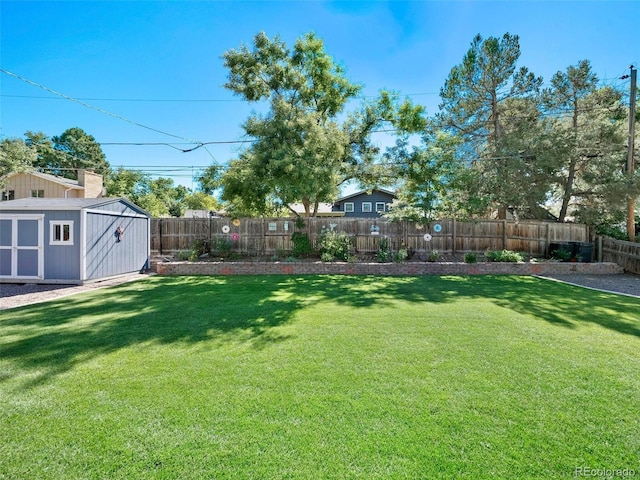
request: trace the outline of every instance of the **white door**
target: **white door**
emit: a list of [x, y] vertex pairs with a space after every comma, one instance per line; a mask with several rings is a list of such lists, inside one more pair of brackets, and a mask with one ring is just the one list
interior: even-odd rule
[[1, 215], [0, 220], [0, 277], [19, 280], [42, 279], [44, 270], [44, 215]]

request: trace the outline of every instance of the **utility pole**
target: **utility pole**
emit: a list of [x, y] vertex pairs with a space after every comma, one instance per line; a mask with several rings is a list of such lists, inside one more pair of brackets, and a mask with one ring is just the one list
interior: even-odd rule
[[[637, 79], [637, 71], [632, 64], [630, 67], [630, 76], [631, 80], [630, 87], [629, 128], [628, 153], [626, 169], [629, 179], [633, 177], [635, 168], [634, 159], [635, 122], [636, 87]], [[635, 242], [635, 200], [632, 192], [628, 200], [627, 217], [627, 232], [629, 241]]]

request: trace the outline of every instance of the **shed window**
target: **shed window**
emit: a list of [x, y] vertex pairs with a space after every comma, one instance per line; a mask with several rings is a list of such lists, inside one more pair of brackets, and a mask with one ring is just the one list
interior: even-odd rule
[[73, 245], [73, 221], [50, 221], [50, 245]]
[[363, 202], [362, 205], [362, 212], [364, 213], [368, 213], [372, 212], [372, 203], [370, 202]]
[[385, 202], [376, 202], [376, 212], [384, 212], [385, 210]]
[[352, 202], [345, 202], [344, 205], [344, 211], [348, 213], [349, 212], [354, 212], [354, 203]]
[[13, 190], [6, 190], [2, 192], [2, 201], [14, 200], [15, 198], [15, 191]]
[[44, 198], [44, 190], [31, 190], [31, 198]]

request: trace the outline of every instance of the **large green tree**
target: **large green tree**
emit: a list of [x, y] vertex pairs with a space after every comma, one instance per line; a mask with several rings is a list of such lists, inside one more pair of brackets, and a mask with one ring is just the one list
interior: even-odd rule
[[178, 217], [183, 215], [185, 209], [219, 209], [219, 203], [212, 197], [202, 192], [191, 192], [188, 188], [181, 185], [176, 185], [173, 179], [164, 177], [153, 179], [149, 175], [139, 171], [119, 168], [111, 175], [106, 187], [108, 196], [125, 197], [145, 210], [155, 217], [164, 217], [171, 216]]
[[26, 132], [27, 144], [36, 148], [38, 155], [33, 167], [49, 173], [77, 180], [77, 169], [84, 169], [92, 170], [107, 178], [110, 174], [110, 166], [100, 145], [92, 135], [77, 127], [66, 129], [60, 136], [47, 137], [43, 132]]
[[476, 36], [460, 64], [453, 67], [440, 93], [442, 100], [437, 118], [439, 126], [447, 132], [460, 137], [462, 141], [459, 148], [460, 156], [477, 174], [470, 177], [473, 181], [467, 186], [476, 190], [473, 194], [476, 199], [484, 199], [498, 209], [500, 216], [504, 218], [508, 206], [522, 207], [523, 201], [527, 204], [542, 202], [545, 197], [535, 198], [532, 194], [523, 198], [522, 193], [530, 183], [529, 177], [537, 176], [536, 155], [531, 150], [531, 143], [521, 136], [524, 130], [531, 130], [541, 119], [532, 100], [538, 93], [543, 80], [524, 67], [517, 68], [520, 51], [518, 36], [507, 33], [500, 38]]
[[226, 87], [249, 102], [268, 102], [269, 109], [265, 114], [255, 113], [242, 125], [252, 144], [231, 162], [222, 179], [223, 193], [222, 198], [249, 210], [261, 213], [273, 206], [301, 202], [307, 215], [313, 215], [319, 203], [334, 200], [341, 184], [353, 178], [367, 184], [375, 183], [379, 172], [376, 163], [380, 158], [380, 149], [370, 141], [371, 133], [387, 121], [399, 129], [418, 130], [424, 126], [422, 107], [415, 107], [408, 102], [400, 103], [395, 95], [384, 93], [377, 99], [365, 104], [357, 111], [348, 115], [345, 110], [349, 102], [359, 96], [361, 85], [349, 81], [343, 68], [325, 51], [323, 41], [311, 32], [298, 39], [291, 50], [277, 37], [271, 39], [261, 33], [255, 36], [252, 48], [245, 46], [227, 51], [223, 56], [229, 75]]
[[6, 181], [6, 176], [12, 173], [27, 171], [31, 169], [37, 158], [37, 152], [35, 147], [26, 144], [24, 140], [16, 138], [4, 138], [0, 144], [0, 189], [4, 188]]
[[557, 164], [554, 180], [554, 194], [560, 203], [558, 221], [565, 221], [568, 215], [578, 216], [579, 220], [591, 223], [599, 223], [609, 216], [616, 217], [615, 210], [624, 210], [624, 201], [637, 184], [637, 178], [631, 181], [623, 175], [626, 156], [625, 139], [626, 113], [621, 103], [622, 93], [610, 87], [598, 88], [598, 79], [587, 59], [563, 71], [559, 71], [551, 78], [551, 86], [543, 92], [546, 109], [552, 119], [555, 138], [551, 145]]

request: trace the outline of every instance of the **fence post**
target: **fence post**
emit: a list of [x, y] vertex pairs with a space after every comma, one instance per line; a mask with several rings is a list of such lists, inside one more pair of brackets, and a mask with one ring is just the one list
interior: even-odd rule
[[159, 254], [162, 255], [163, 255], [162, 238], [162, 218], [158, 219], [157, 229], [159, 238]]
[[546, 225], [546, 242], [544, 250], [544, 255], [545, 257], [549, 257], [550, 234], [550, 226], [548, 222]]
[[506, 219], [502, 221], [503, 231], [502, 239], [503, 245], [503, 250], [506, 250], [507, 246], [507, 221]]
[[602, 263], [603, 259], [603, 251], [602, 253], [603, 245], [603, 238], [600, 234], [598, 237], [597, 235], [597, 262]]
[[457, 219], [453, 218], [452, 223], [452, 255], [456, 255], [456, 247], [457, 225], [456, 220]]

